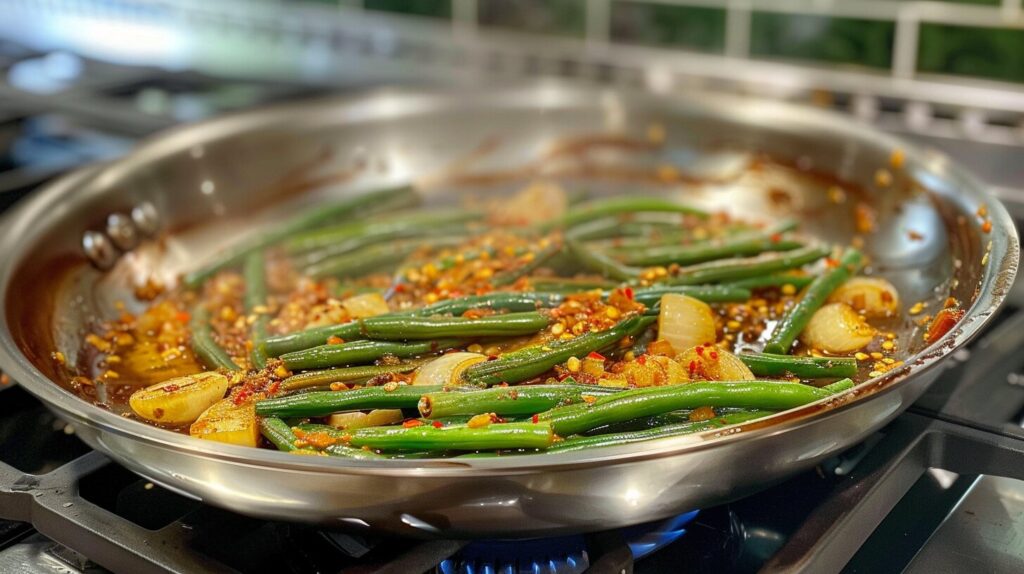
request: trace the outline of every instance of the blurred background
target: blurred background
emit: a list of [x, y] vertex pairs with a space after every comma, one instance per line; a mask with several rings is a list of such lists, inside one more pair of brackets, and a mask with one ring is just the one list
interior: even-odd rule
[[270, 101], [379, 86], [503, 82], [541, 76], [670, 92], [698, 89], [746, 93], [835, 109], [953, 153], [997, 187], [1004, 198], [1013, 198], [1024, 177], [1015, 160], [1024, 141], [1024, 18], [1020, 0], [950, 0], [936, 3], [893, 0], [121, 0], [0, 0], [0, 191], [22, 192], [76, 163], [123, 153], [134, 141], [164, 127]]

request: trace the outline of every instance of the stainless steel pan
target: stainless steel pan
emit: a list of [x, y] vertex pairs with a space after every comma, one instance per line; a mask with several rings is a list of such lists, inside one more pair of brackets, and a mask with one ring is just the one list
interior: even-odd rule
[[[906, 408], [936, 378], [938, 362], [976, 333], [999, 306], [1014, 279], [1019, 243], [1010, 217], [977, 181], [945, 157], [923, 153], [873, 130], [830, 114], [757, 100], [699, 96], [683, 99], [555, 86], [522, 89], [428, 93], [384, 93], [259, 110], [180, 129], [153, 140], [120, 161], [76, 172], [40, 191], [8, 216], [0, 232], [0, 288], [4, 305], [0, 319], [0, 366], [73, 426], [84, 441], [152, 481], [203, 501], [254, 516], [386, 530], [413, 536], [514, 537], [608, 528], [636, 523], [743, 496], [779, 481], [862, 439]], [[446, 194], [444, 180], [476, 185], [523, 176], [505, 168], [529, 164], [534, 175], [543, 170], [529, 161], [559, 137], [591, 133], [642, 133], [657, 121], [670, 137], [653, 162], [670, 162], [706, 180], [660, 188], [702, 204], [760, 217], [801, 216], [811, 232], [833, 240], [850, 241], [854, 196], [838, 202], [824, 172], [860, 185], [857, 197], [878, 215], [877, 231], [866, 238], [876, 268], [899, 285], [907, 306], [918, 299], [938, 304], [949, 294], [969, 303], [969, 313], [953, 331], [925, 350], [919, 328], [909, 322], [898, 329], [901, 346], [914, 352], [902, 367], [861, 385], [841, 398], [779, 414], [770, 424], [749, 424], [733, 430], [581, 452], [498, 459], [378, 462], [303, 457], [201, 441], [142, 424], [94, 406], [68, 391], [69, 375], [49, 354], [57, 347], [73, 366], [90, 316], [111, 312], [115, 299], [131, 300], [130, 282], [155, 274], [168, 278], [214, 251], [232, 234], [256, 228], [271, 210], [255, 209], [266, 204], [284, 205], [433, 173], [431, 194]], [[145, 240], [121, 256], [111, 271], [98, 271], [82, 254], [83, 233], [124, 226], [126, 218], [107, 218], [148, 203], [155, 207], [163, 226], [161, 240]], [[798, 166], [788, 170], [737, 172], [734, 165], [750, 150], [769, 153]], [[907, 158], [893, 185], [876, 186], [875, 173], [898, 147]], [[566, 177], [593, 177], [598, 171], [578, 158], [560, 167]], [[643, 188], [647, 182], [605, 176], [590, 182], [593, 187]], [[590, 151], [615, 163], [630, 155], [607, 139]], [[439, 167], [457, 159], [462, 173], [437, 175]], [[981, 230], [983, 218], [991, 221], [991, 232]], [[121, 236], [125, 249], [136, 242]]]

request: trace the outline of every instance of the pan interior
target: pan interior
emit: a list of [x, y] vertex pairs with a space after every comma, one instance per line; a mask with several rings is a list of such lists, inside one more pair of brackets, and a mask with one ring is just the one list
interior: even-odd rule
[[[87, 178], [50, 210], [37, 210], [4, 297], [9, 328], [18, 347], [37, 369], [69, 390], [91, 320], [116, 314], [120, 304], [138, 307], [132, 287], [152, 278], [167, 284], [240, 235], [254, 233], [303, 205], [396, 183], [418, 182], [428, 203], [444, 203], [461, 194], [502, 196], [538, 179], [560, 181], [567, 189], [585, 189], [592, 193], [659, 194], [741, 217], [765, 220], [800, 219], [803, 232], [844, 245], [861, 236], [873, 270], [898, 286], [905, 308], [920, 300], [934, 311], [950, 295], [969, 305], [980, 291], [987, 238], [979, 228], [974, 196], [957, 192], [963, 184], [888, 140], [870, 138], [842, 123], [745, 100], [703, 103], [677, 102], [651, 97], [623, 98], [611, 93], [539, 91], [502, 93], [486, 98], [393, 94], [350, 103], [324, 101], [251, 113], [170, 134]], [[108, 216], [147, 201], [158, 207], [164, 231], [121, 257], [112, 271], [100, 272], [89, 265], [80, 248], [83, 232], [102, 229]], [[909, 318], [895, 327], [901, 349], [911, 354], [923, 348], [922, 328]], [[905, 164], [893, 167], [893, 153], [907, 157]], [[65, 366], [54, 360], [52, 350], [64, 353]]]

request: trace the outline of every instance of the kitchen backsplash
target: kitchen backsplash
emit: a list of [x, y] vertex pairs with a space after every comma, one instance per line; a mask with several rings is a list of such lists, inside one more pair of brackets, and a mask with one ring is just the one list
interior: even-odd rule
[[[849, 10], [816, 9], [817, 14], [793, 14], [759, 9], [755, 0], [749, 22], [749, 56], [753, 58], [792, 61], [831, 66], [851, 66], [883, 71], [891, 70], [894, 60], [895, 19], [884, 16], [866, 18], [844, 17]], [[923, 18], [917, 33], [916, 72], [1018, 82], [1024, 82], [1024, 29], [1021, 24], [1022, 14], [1018, 4], [1009, 9], [1004, 27], [932, 24]], [[611, 42], [721, 54], [726, 50], [727, 0], [677, 3], [663, 0], [610, 0], [607, 4], [607, 35]], [[475, 0], [476, 23], [484, 29], [511, 30], [566, 37], [586, 37], [588, 0]], [[460, 0], [304, 0], [321, 4], [360, 5], [369, 10], [437, 19], [452, 19]], [[997, 13], [1003, 0], [945, 0], [954, 4], [968, 4]], [[906, 5], [905, 0], [871, 0], [877, 5]], [[862, 0], [835, 0], [839, 4]]]

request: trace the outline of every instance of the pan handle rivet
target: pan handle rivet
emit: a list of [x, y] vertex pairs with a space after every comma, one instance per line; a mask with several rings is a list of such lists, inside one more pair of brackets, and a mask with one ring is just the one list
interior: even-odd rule
[[108, 216], [106, 230], [107, 234], [118, 248], [125, 251], [134, 248], [138, 241], [138, 237], [135, 225], [129, 216], [119, 213], [115, 213]]
[[131, 214], [131, 218], [138, 230], [149, 237], [153, 235], [159, 230], [159, 215], [155, 206], [151, 203], [147, 201], [139, 204], [132, 209]]
[[116, 250], [110, 239], [105, 235], [99, 232], [93, 231], [86, 231], [83, 236], [82, 245], [85, 253], [95, 266], [102, 270], [106, 270], [113, 266], [116, 261], [118, 255]]

